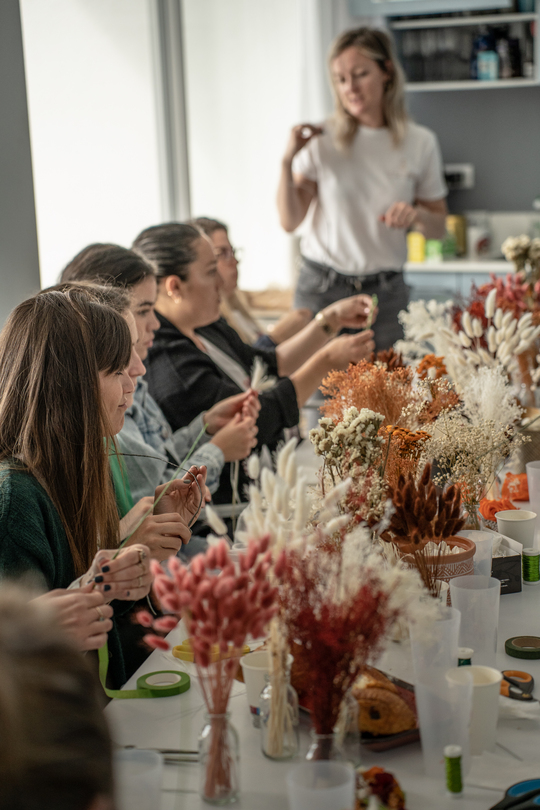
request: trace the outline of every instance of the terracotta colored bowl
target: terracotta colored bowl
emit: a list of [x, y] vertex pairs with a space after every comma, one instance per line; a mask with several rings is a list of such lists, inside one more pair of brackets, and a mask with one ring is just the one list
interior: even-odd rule
[[447, 582], [454, 578], [459, 576], [470, 575], [474, 574], [473, 559], [476, 549], [475, 543], [468, 538], [457, 536], [447, 539], [447, 544], [453, 548], [457, 545], [464, 550], [456, 554], [448, 555], [444, 555], [439, 558], [435, 556], [430, 557], [426, 557], [427, 565], [435, 566], [439, 560], [439, 564], [437, 579]]

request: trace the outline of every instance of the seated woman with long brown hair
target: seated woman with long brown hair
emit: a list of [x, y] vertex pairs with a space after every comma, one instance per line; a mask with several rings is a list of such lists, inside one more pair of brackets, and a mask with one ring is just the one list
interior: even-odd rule
[[[132, 339], [126, 319], [105, 305], [80, 297], [76, 300], [59, 291], [46, 291], [27, 300], [14, 309], [0, 335], [0, 576], [11, 579], [31, 575], [48, 589], [66, 589], [76, 580], [83, 585], [92, 584], [110, 600], [121, 600], [127, 607], [148, 593], [151, 583], [148, 548], [142, 544], [129, 545], [116, 556], [119, 539], [119, 523], [108, 460], [108, 447], [121, 427], [134, 387], [128, 372], [132, 350]], [[111, 685], [120, 686], [126, 679], [123, 653], [115, 625], [109, 636]]]

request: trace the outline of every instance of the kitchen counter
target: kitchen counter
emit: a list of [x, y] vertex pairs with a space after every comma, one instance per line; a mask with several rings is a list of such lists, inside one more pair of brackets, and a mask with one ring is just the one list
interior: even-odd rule
[[513, 264], [503, 259], [493, 259], [489, 260], [473, 259], [460, 259], [456, 258], [451, 260], [435, 261], [427, 260], [423, 262], [406, 262], [403, 271], [417, 273], [486, 273], [505, 274], [509, 272], [513, 272]]

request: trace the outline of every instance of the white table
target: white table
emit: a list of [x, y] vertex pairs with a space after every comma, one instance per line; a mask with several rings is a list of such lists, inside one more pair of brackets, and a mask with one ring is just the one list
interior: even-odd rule
[[[112, 701], [105, 709], [115, 743], [122, 745], [135, 745], [139, 747], [196, 749], [198, 735], [203, 725], [204, 705], [196, 678], [192, 677], [191, 690], [179, 696], [157, 699]], [[253, 727], [242, 684], [235, 683], [229, 706], [232, 722], [240, 735], [240, 755], [241, 797], [236, 806], [245, 810], [268, 810], [287, 807], [285, 776], [292, 763], [275, 763], [264, 757], [260, 750], [260, 731]], [[396, 775], [406, 793], [408, 810], [457, 810], [456, 801], [445, 797], [444, 786], [437, 781], [424, 776], [420, 744], [416, 743], [383, 753], [370, 752], [364, 749], [363, 760], [366, 765], [380, 765]], [[501, 596], [497, 667], [501, 669], [522, 669], [531, 673], [535, 679], [540, 697], [540, 661], [524, 661], [506, 656], [503, 643], [509, 637], [521, 634], [540, 635], [540, 585], [533, 587], [525, 587], [522, 593]], [[193, 764], [165, 765], [161, 810], [209, 808], [198, 796], [198, 764]], [[540, 720], [500, 720], [496, 739], [507, 751], [497, 746], [497, 753], [510, 758], [509, 750], [522, 760], [540, 759]], [[405, 680], [414, 681], [407, 643], [391, 644], [379, 664], [380, 668]], [[502, 797], [502, 793], [476, 788], [468, 788], [459, 806], [463, 810], [486, 810]], [[134, 688], [138, 675], [161, 669], [185, 669], [186, 665], [167, 654], [155, 650], [125, 688]], [[307, 750], [309, 739], [307, 727], [303, 727], [301, 734], [301, 757]], [[185, 632], [176, 629], [169, 640], [177, 643], [185, 637]]]

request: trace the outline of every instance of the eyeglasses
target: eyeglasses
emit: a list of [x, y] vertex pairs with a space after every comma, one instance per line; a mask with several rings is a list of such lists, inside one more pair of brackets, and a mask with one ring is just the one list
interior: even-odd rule
[[223, 247], [225, 248], [219, 248], [215, 250], [216, 255], [217, 259], [222, 259], [226, 261], [230, 261], [235, 258], [239, 262], [243, 254], [243, 249], [241, 248]]

